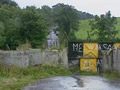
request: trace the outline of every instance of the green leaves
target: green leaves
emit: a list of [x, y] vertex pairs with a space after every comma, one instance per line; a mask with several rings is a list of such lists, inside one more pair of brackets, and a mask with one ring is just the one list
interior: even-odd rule
[[12, 0], [0, 0], [0, 5], [4, 5], [5, 4], [11, 6], [9, 7], [15, 6], [13, 7], [18, 7], [18, 4]]
[[41, 10], [40, 10], [43, 15], [44, 15], [45, 19], [47, 22], [49, 27], [50, 27], [54, 26], [55, 22], [54, 24], [54, 18], [53, 14], [54, 16], [53, 9], [48, 6], [44, 5], [45, 6], [42, 6]]
[[33, 7], [28, 7], [25, 9], [24, 10], [24, 11], [21, 17], [21, 21], [20, 34], [22, 36], [21, 39], [22, 37], [22, 42], [25, 43], [26, 41], [26, 40], [30, 42], [33, 48], [41, 47], [44, 42], [46, 41], [47, 33], [47, 24], [44, 18], [44, 17], [39, 10], [38, 11], [35, 7], [31, 6]]
[[9, 5], [2, 5], [0, 8], [0, 44], [1, 42], [0, 47], [2, 49], [6, 49], [6, 45], [8, 45], [10, 49], [16, 49], [19, 45], [24, 44], [28, 41], [32, 46], [32, 48], [34, 48], [41, 47], [46, 41], [47, 33], [48, 31], [47, 27], [48, 27], [44, 17], [40, 11], [35, 7], [33, 6], [25, 8], [27, 9], [23, 9], [12, 7], [7, 6]]
[[[58, 5], [53, 6], [54, 15], [54, 19], [57, 24], [59, 27], [59, 31], [62, 35], [62, 37], [60, 37], [65, 39], [63, 40], [68, 39], [65, 37], [69, 37], [69, 40], [73, 41], [71, 40], [75, 39], [74, 31], [78, 30], [79, 22], [79, 13], [78, 12], [73, 6], [61, 4], [56, 4]], [[64, 38], [63, 36], [64, 34]]]
[[6, 48], [6, 44], [8, 44], [10, 47], [10, 44], [15, 42], [18, 40], [16, 40], [18, 36], [18, 34], [16, 33], [18, 29], [18, 25], [19, 27], [18, 22], [18, 18], [19, 14], [18, 16], [19, 12], [17, 12], [21, 10], [19, 8], [11, 7], [7, 6], [9, 5], [2, 5], [0, 8], [0, 18], [1, 25], [0, 28], [1, 26], [0, 31], [1, 40], [0, 38], [1, 43], [0, 48], [5, 49]]
[[110, 11], [108, 11], [105, 15], [101, 15], [99, 18], [99, 16], [95, 16], [95, 20], [90, 21], [91, 28], [92, 30], [91, 31], [91, 35], [97, 35], [98, 36], [97, 39], [99, 41], [104, 41], [102, 42], [106, 41], [110, 42], [114, 40], [116, 35], [118, 31], [116, 29], [114, 25], [118, 22], [117, 21], [115, 17], [112, 17]]

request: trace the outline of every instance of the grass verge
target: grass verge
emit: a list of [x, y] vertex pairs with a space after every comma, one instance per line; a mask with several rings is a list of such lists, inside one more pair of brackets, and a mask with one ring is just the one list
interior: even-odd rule
[[92, 76], [96, 75], [100, 75], [99, 74], [98, 72], [87, 71], [89, 72], [83, 71], [82, 72], [78, 66], [77, 68], [71, 71], [75, 74], [86, 75], [86, 76], [89, 75], [87, 76], [92, 75], [90, 76], [94, 75]]
[[38, 79], [46, 78], [47, 77], [58, 76], [63, 75], [61, 76], [67, 75], [71, 75], [72, 73], [67, 69], [61, 67], [57, 67], [48, 65], [44, 66], [43, 65], [32, 67], [23, 68], [19, 68], [15, 66], [7, 67], [1, 64], [0, 65], [0, 90], [20, 90], [25, 86], [36, 81]]
[[92, 76], [96, 75], [99, 75], [99, 73], [95, 72], [88, 72], [80, 71], [80, 75], [94, 75]]
[[120, 78], [120, 75], [118, 73], [114, 72], [110, 73], [111, 72], [104, 72], [106, 73], [102, 73], [102, 76], [106, 78], [112, 79], [116, 79]]

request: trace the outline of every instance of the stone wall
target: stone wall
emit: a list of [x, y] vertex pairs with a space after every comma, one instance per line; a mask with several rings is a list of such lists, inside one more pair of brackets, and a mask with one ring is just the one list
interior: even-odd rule
[[103, 56], [102, 58], [103, 60], [102, 59], [103, 63], [103, 71], [117, 72], [120, 74], [120, 47], [119, 49], [115, 49], [110, 51], [104, 51], [102, 52]]
[[65, 48], [63, 51], [53, 50], [47, 50], [33, 49], [33, 50], [17, 51], [0, 51], [0, 62], [4, 63], [4, 64], [9, 66], [11, 65], [15, 65], [19, 67], [23, 67], [34, 66], [42, 64], [44, 65], [48, 64], [58, 66], [62, 66], [68, 68], [68, 60], [67, 55], [67, 51]]

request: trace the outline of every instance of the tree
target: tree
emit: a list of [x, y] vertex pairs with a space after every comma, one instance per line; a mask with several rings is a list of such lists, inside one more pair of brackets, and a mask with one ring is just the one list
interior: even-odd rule
[[4, 5], [4, 4], [8, 5], [12, 7], [12, 6], [17, 7], [19, 7], [17, 3], [15, 1], [9, 0], [0, 0], [0, 5]]
[[80, 20], [82, 20], [93, 19], [94, 17], [92, 14], [80, 11], [79, 12]]
[[61, 4], [56, 4], [58, 5], [53, 6], [54, 16], [54, 21], [58, 24], [59, 28], [59, 31], [62, 36], [61, 36], [65, 41], [65, 38], [70, 40], [71, 41], [75, 40], [76, 38], [74, 32], [78, 30], [79, 22], [79, 13], [78, 12], [73, 6]]
[[21, 10], [19, 8], [11, 7], [10, 6], [5, 4], [6, 5], [2, 5], [0, 8], [0, 38], [2, 39], [1, 42], [0, 48], [5, 49], [6, 47], [6, 45], [10, 47], [12, 50], [13, 48], [12, 47], [15, 43], [16, 45], [19, 40], [18, 39], [19, 33], [18, 32], [19, 28], [18, 30], [19, 26], [19, 18], [20, 12]]
[[40, 11], [41, 11], [41, 12], [44, 16], [49, 26], [50, 27], [51, 27], [55, 24], [53, 18], [54, 20], [53, 16], [53, 12], [52, 8], [51, 8], [48, 6], [44, 5], [44, 7], [43, 5]]
[[46, 43], [47, 33], [47, 24], [45, 20], [43, 15], [42, 15], [38, 9], [35, 8], [37, 7], [32, 6], [31, 7], [27, 7], [27, 8], [23, 10], [23, 15], [22, 13], [21, 18], [20, 33], [19, 31], [21, 38], [22, 42], [25, 43], [26, 43], [26, 41], [30, 42], [30, 44], [31, 44], [33, 48], [41, 47], [42, 46], [45, 41]]
[[29, 42], [32, 46], [34, 48], [40, 47], [43, 46], [43, 45], [46, 41], [47, 35], [48, 31], [47, 33], [47, 28], [48, 26], [46, 21], [44, 17], [41, 12], [37, 8], [32, 6], [30, 7], [28, 7], [24, 9], [17, 8], [13, 6], [12, 7], [6, 4], [0, 6], [0, 48], [2, 49], [6, 49], [6, 45], [8, 49], [16, 49], [19, 45], [24, 44], [27, 42]]
[[4, 32], [4, 28], [5, 30], [4, 25], [1, 21], [0, 23], [0, 48], [4, 45], [5, 41], [5, 37], [3, 36]]
[[101, 15], [99, 18], [99, 16], [95, 16], [95, 20], [90, 21], [91, 29], [91, 36], [96, 35], [97, 36], [97, 40], [102, 41], [113, 41], [114, 40], [116, 35], [118, 31], [116, 30], [115, 25], [117, 22], [116, 17], [113, 17], [110, 12], [109, 10], [105, 15]]

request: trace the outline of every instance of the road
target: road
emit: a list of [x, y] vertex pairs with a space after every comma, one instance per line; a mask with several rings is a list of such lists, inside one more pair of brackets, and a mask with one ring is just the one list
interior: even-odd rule
[[27, 86], [24, 88], [22, 89], [25, 90], [120, 90], [120, 80], [112, 80], [108, 79], [98, 76], [60, 76], [56, 77], [53, 77], [39, 80], [35, 83], [31, 85]]

